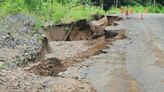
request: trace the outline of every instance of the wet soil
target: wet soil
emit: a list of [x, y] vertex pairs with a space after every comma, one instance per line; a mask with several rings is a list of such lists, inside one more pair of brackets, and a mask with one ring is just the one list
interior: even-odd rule
[[61, 65], [61, 60], [60, 60], [56, 58], [48, 58], [48, 59], [40, 61], [41, 62], [37, 65], [32, 66], [31, 68], [26, 71], [28, 71], [32, 73], [33, 71], [34, 74], [38, 74], [44, 76], [58, 76], [56, 75], [60, 72], [62, 72], [66, 70], [64, 66], [63, 65], [62, 63]]

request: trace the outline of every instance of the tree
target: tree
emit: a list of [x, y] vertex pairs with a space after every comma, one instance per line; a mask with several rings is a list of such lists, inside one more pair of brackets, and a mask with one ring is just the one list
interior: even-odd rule
[[156, 0], [154, 0], [154, 7], [156, 4]]

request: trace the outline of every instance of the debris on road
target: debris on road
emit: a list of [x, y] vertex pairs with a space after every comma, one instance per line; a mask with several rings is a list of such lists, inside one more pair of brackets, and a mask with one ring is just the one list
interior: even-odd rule
[[[102, 50], [107, 48], [107, 43], [111, 43], [118, 39], [125, 38], [125, 30], [106, 30], [105, 28], [108, 26], [115, 26], [119, 24], [116, 21], [118, 21], [121, 19], [116, 16], [112, 16], [102, 17], [98, 19], [100, 25], [91, 25], [89, 21], [85, 19], [74, 22], [54, 25], [50, 25], [43, 27], [41, 31], [35, 31], [35, 21], [29, 17], [21, 14], [16, 14], [18, 15], [11, 16], [3, 22], [0, 26], [6, 25], [6, 28], [1, 28], [3, 29], [0, 33], [2, 33], [0, 39], [1, 44], [0, 45], [1, 56], [0, 61], [0, 65], [3, 61], [2, 66], [4, 67], [0, 73], [0, 89], [10, 91], [18, 91], [16, 90], [25, 91], [44, 91], [47, 89], [54, 91], [58, 91], [65, 90], [64, 92], [70, 92], [74, 91], [79, 92], [79, 91], [90, 92], [95, 92], [94, 88], [86, 81], [80, 81], [76, 79], [72, 78], [61, 78], [60, 73], [65, 71], [74, 64], [81, 62], [90, 57], [103, 53], [109, 53]], [[101, 28], [95, 30], [91, 27]], [[7, 76], [9, 77], [1, 77], [1, 75]], [[11, 21], [11, 24], [5, 21]], [[4, 49], [7, 52], [3, 52]], [[63, 87], [67, 87], [64, 90]], [[5, 32], [8, 28], [9, 30]], [[7, 53], [12, 53], [10, 54]]]

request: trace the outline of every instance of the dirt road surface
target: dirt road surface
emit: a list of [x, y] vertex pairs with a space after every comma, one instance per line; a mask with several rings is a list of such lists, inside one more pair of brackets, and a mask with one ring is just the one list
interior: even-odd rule
[[127, 34], [128, 38], [126, 39], [114, 42], [112, 46], [110, 45], [110, 49], [105, 49], [108, 53], [97, 55], [85, 60], [86, 61], [75, 65], [67, 70], [63, 75], [66, 77], [71, 77], [76, 78], [80, 80], [86, 80], [90, 82], [90, 83], [94, 88], [97, 92], [163, 92], [164, 90], [164, 35], [164, 14], [146, 14], [148, 15], [143, 15], [143, 20], [139, 19], [138, 15], [134, 15], [133, 17], [129, 17], [129, 19], [123, 21], [116, 27], [112, 27], [112, 29], [128, 29]]

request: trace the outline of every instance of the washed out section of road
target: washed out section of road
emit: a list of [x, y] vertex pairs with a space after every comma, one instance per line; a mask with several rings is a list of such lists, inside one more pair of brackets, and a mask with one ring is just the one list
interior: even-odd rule
[[[0, 73], [0, 87], [1, 91], [11, 92], [14, 91], [22, 91], [27, 92], [32, 91], [30, 92], [37, 91], [44, 92], [48, 91], [63, 92], [163, 92], [164, 88], [164, 78], [163, 57], [163, 35], [162, 26], [163, 14], [155, 15], [144, 15], [144, 19], [142, 20], [133, 17], [128, 20], [123, 20], [125, 21], [120, 22], [118, 26], [110, 27], [108, 28], [114, 30], [125, 29], [129, 30], [126, 33], [128, 38], [123, 40], [118, 40], [114, 42], [107, 44], [109, 48], [103, 49], [101, 54], [99, 53], [98, 55], [85, 58], [83, 58], [82, 62], [71, 63], [71, 67], [68, 67], [66, 71], [61, 67], [63, 67], [60, 63], [56, 62], [52, 62], [50, 58], [46, 61], [41, 62], [37, 67], [32, 67], [30, 72], [25, 69], [18, 67], [14, 69], [2, 70]], [[46, 70], [46, 76], [40, 76], [45, 73], [45, 72], [29, 73], [34, 70], [38, 70], [41, 67], [44, 72]], [[63, 72], [57, 73], [52, 71], [58, 70]], [[47, 68], [53, 70], [47, 72]], [[53, 52], [58, 49], [52, 48]], [[56, 63], [60, 64], [57, 66], [53, 65]], [[153, 28], [153, 24], [158, 28]], [[154, 20], [157, 24], [154, 24]], [[61, 44], [59, 45], [63, 48]], [[53, 45], [56, 43], [52, 43]], [[55, 68], [58, 67], [58, 69]]]
[[118, 41], [111, 46], [110, 45], [110, 49], [106, 49], [107, 52], [109, 52], [105, 54], [101, 54], [97, 56], [93, 56], [93, 57], [86, 60], [86, 61], [79, 64], [75, 64], [74, 67], [69, 68], [67, 71], [60, 75], [67, 77], [71, 77], [77, 79], [77, 80], [86, 81], [90, 82], [96, 90], [98, 92], [145, 92], [142, 90], [144, 90], [142, 85], [130, 75], [126, 68], [126, 64], [125, 51], [124, 53], [125, 46], [129, 44], [130, 42], [131, 41], [126, 42], [127, 40], [123, 41]]
[[[35, 52], [37, 45], [41, 45], [39, 43], [35, 43], [36, 38], [35, 40], [29, 37], [34, 36], [30, 33], [33, 31], [25, 30], [30, 32], [25, 40], [20, 39], [20, 41], [24, 43], [23, 44], [17, 44], [15, 45], [11, 44], [16, 42], [12, 40], [13, 39], [19, 39], [19, 36], [14, 36], [16, 35], [20, 35], [17, 31], [20, 31], [19, 27], [15, 27], [19, 29], [17, 30], [14, 29], [9, 31], [9, 33], [5, 33], [7, 38], [12, 38], [9, 47], [6, 49], [16, 49], [21, 48], [23, 49], [22, 54], [23, 52], [22, 57], [16, 57], [16, 58], [15, 62], [9, 62], [7, 66], [9, 67], [2, 70], [1, 69], [0, 76], [0, 87], [1, 91], [11, 92], [12, 91], [20, 91], [27, 92], [31, 91], [32, 92], [36, 91], [43, 92], [47, 91], [54, 92], [96, 92], [90, 83], [86, 81], [77, 80], [77, 78], [71, 78], [73, 77], [66, 78], [62, 76], [59, 76], [58, 73], [62, 71], [65, 71], [67, 67], [71, 67], [73, 63], [76, 63], [88, 58], [91, 56], [97, 55], [101, 53], [105, 53], [107, 52], [101, 50], [106, 47], [106, 43], [107, 43], [109, 39], [109, 43], [121, 39], [125, 39], [126, 37], [124, 34], [124, 30], [116, 30], [116, 32], [109, 30], [105, 30], [107, 31], [101, 30], [103, 34], [97, 34], [95, 35], [99, 37], [96, 37], [91, 40], [85, 41], [80, 41], [79, 40], [80, 44], [79, 45], [76, 41], [72, 43], [73, 42], [66, 41], [68, 42], [58, 42], [62, 44], [57, 44], [54, 42], [50, 43], [46, 43], [45, 48], [48, 44], [50, 48], [50, 49], [53, 55], [48, 56], [46, 60], [42, 60], [38, 62], [34, 62], [38, 54]], [[66, 54], [68, 55], [63, 56], [67, 59], [61, 60], [59, 60], [57, 56], [56, 50], [62, 50], [60, 51], [62, 52], [58, 51], [58, 54]], [[34, 40], [34, 44], [28, 44], [29, 39], [30, 40]], [[16, 25], [22, 27], [26, 26], [26, 24], [22, 23], [19, 24], [21, 25]], [[69, 52], [70, 57], [65, 57], [69, 55], [67, 54], [68, 53], [62, 53], [65, 49], [65, 52]], [[19, 18], [15, 20], [14, 21], [15, 17], [14, 17], [13, 21], [21, 22]], [[26, 45], [31, 45], [30, 49], [26, 49]], [[43, 49], [43, 56], [49, 52], [44, 52], [44, 47]], [[59, 45], [58, 49], [54, 47], [55, 43], [58, 47]], [[21, 46], [25, 44], [25, 48]], [[80, 48], [80, 47], [84, 47], [86, 48], [84, 49]], [[6, 45], [2, 46], [3, 49]], [[16, 22], [14, 22], [10, 24], [14, 24]], [[21, 35], [22, 36], [22, 37], [27, 35], [25, 34], [26, 35]], [[44, 40], [46, 40], [46, 37], [44, 37]], [[29, 64], [29, 61], [33, 62]], [[60, 59], [64, 58], [63, 57], [60, 57]], [[25, 33], [21, 31], [20, 33]], [[79, 48], [79, 46], [81, 43], [81, 45]], [[28, 22], [27, 25], [29, 25]], [[35, 33], [38, 34], [40, 33]], [[70, 48], [72, 49], [67, 49]]]
[[[109, 44], [110, 49], [103, 49], [108, 53], [99, 54], [101, 55], [94, 56], [90, 58], [85, 60], [85, 62], [74, 64], [74, 66], [67, 69], [65, 72], [58, 74], [65, 77], [71, 77], [81, 81], [86, 81], [91, 83], [96, 90], [98, 92], [144, 92], [144, 90], [143, 85], [138, 82], [129, 72], [126, 67], [127, 63], [126, 56], [126, 48], [130, 43], [131, 45], [131, 40], [129, 39], [125, 39], [123, 40], [119, 40], [115, 42], [110, 46]], [[119, 24], [121, 25], [117, 27], [116, 28], [116, 29], [120, 29], [118, 28], [125, 24], [124, 23], [124, 22]], [[115, 27], [113, 28], [115, 29]]]
[[[122, 21], [117, 27], [113, 27], [113, 29], [127, 29], [128, 39], [118, 41], [114, 42], [112, 46], [110, 46], [110, 49], [104, 49], [109, 53], [102, 54], [95, 56], [94, 56], [79, 64], [76, 64], [68, 69], [63, 73], [60, 74], [61, 76], [74, 78], [78, 80], [90, 82], [96, 90], [98, 92], [163, 92], [164, 88], [164, 82], [163, 84], [164, 76], [164, 69], [162, 65], [164, 62], [163, 56], [164, 58], [163, 49], [163, 40], [162, 42], [163, 36], [163, 30], [162, 32], [163, 26], [163, 14], [147, 14], [149, 15], [144, 15], [144, 19], [143, 20], [137, 19], [136, 15], [128, 20]], [[155, 29], [154, 25], [156, 25]]]

